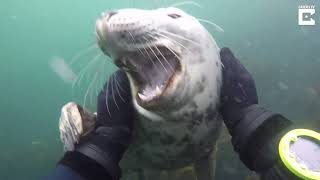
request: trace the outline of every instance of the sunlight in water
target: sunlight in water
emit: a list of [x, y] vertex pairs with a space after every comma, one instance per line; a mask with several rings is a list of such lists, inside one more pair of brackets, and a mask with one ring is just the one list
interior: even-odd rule
[[65, 61], [63, 58], [59, 57], [54, 57], [49, 61], [50, 66], [55, 73], [66, 83], [70, 83], [70, 84], [76, 79], [76, 75], [73, 71]]

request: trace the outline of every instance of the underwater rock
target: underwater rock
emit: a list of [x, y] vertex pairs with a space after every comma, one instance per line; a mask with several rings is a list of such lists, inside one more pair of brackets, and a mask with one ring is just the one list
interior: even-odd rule
[[164, 180], [195, 180], [197, 179], [193, 168], [192, 166], [187, 166], [187, 167], [179, 169], [175, 171], [163, 171], [161, 174], [161, 179]]
[[244, 179], [247, 180], [260, 180], [260, 177], [255, 173], [249, 175]]
[[187, 167], [177, 171], [176, 174], [176, 178], [174, 179], [179, 180], [196, 180], [196, 176], [195, 176], [193, 167], [189, 166], [190, 167]]

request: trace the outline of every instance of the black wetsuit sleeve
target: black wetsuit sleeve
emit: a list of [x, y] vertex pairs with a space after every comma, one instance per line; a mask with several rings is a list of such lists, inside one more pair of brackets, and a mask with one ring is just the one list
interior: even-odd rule
[[112, 180], [112, 179], [108, 172], [101, 166], [98, 163], [82, 154], [78, 152], [67, 152], [58, 164], [56, 168], [51, 172], [49, 176], [48, 176], [43, 180]]

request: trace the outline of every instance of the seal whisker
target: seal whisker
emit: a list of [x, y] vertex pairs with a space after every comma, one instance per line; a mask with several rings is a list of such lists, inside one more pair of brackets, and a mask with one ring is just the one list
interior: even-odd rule
[[141, 48], [138, 48], [139, 52], [141, 53], [144, 58], [147, 58], [145, 54], [142, 52]]
[[113, 100], [118, 110], [120, 109], [115, 98], [113, 85], [114, 83], [114, 76], [112, 76], [111, 79], [110, 84], [111, 82], [111, 91]]
[[189, 42], [192, 43], [197, 46], [200, 46], [200, 44], [192, 40], [182, 36], [169, 32], [168, 31], [160, 30], [160, 32], [173, 36], [181, 39]]
[[94, 97], [93, 99], [94, 91], [95, 91], [94, 88], [97, 89], [97, 85], [99, 77], [101, 74], [101, 70], [100, 68], [97, 72], [98, 75], [97, 76], [93, 76], [95, 77], [90, 81], [93, 81], [91, 85], [91, 87], [88, 94], [89, 98], [88, 96], [89, 100], [87, 101], [90, 103], [88, 104], [93, 104], [94, 102]]
[[122, 87], [120, 83], [119, 85], [118, 78], [117, 74], [116, 73], [115, 76], [116, 84], [120, 90], [121, 91], [125, 93], [127, 93], [123, 87]]
[[69, 65], [71, 65], [76, 62], [79, 58], [85, 55], [90, 52], [96, 48], [98, 49], [96, 45], [96, 44], [89, 46], [88, 48], [79, 52], [72, 57], [69, 63]]
[[87, 89], [85, 94], [83, 106], [86, 107], [86, 100], [90, 90], [92, 87], [92, 86], [96, 80], [99, 73], [100, 72], [96, 72], [94, 78], [94, 79], [89, 85]]
[[160, 33], [155, 33], [158, 35], [168, 39], [178, 44], [179, 45], [183, 48], [190, 52], [191, 52], [189, 49], [176, 40], [172, 38]]
[[213, 22], [209, 20], [198, 18], [196, 19], [200, 22], [206, 23], [213, 26], [218, 32], [224, 33], [224, 29], [218, 25]]
[[[150, 60], [152, 62], [153, 66], [155, 66], [158, 71], [159, 69], [158, 68], [152, 59], [149, 53], [145, 47], [143, 45], [143, 48], [147, 55], [149, 59], [147, 60]], [[147, 38], [143, 36], [142, 38], [146, 41], [148, 41], [148, 39]]]
[[105, 104], [106, 102], [106, 106], [109, 116], [112, 117], [111, 114], [109, 107], [109, 101], [108, 100], [109, 96], [108, 98], [109, 90], [110, 77], [107, 83], [107, 86], [105, 92], [106, 100]]
[[203, 8], [203, 6], [198, 3], [197, 3], [193, 1], [185, 1], [181, 2], [178, 2], [170, 5], [167, 7], [177, 7], [185, 5], [191, 5], [195, 6], [199, 8]]
[[[168, 46], [169, 45], [164, 44], [165, 47], [172, 53], [176, 56], [178, 60], [181, 60], [181, 58], [172, 50], [173, 49]], [[157, 33], [157, 34], [166, 38], [170, 40], [175, 41], [175, 40], [159, 33]], [[157, 38], [153, 36], [154, 35], [149, 32], [146, 33], [150, 35], [148, 36], [155, 39], [157, 39]], [[185, 48], [188, 50], [190, 49]], [[183, 46], [182, 46], [182, 47], [186, 48]]]
[[[159, 49], [156, 45], [155, 47], [156, 49], [165, 61], [169, 66], [169, 68], [170, 68], [172, 72], [174, 72], [174, 68], [172, 66], [168, 61], [167, 59]], [[156, 39], [156, 38], [150, 35], [150, 33], [147, 33], [148, 36], [152, 38]]]
[[151, 51], [158, 61], [162, 66], [167, 73], [168, 73], [168, 71], [163, 64], [154, 51], [150, 45], [150, 41], [148, 39], [147, 41], [147, 45]]
[[83, 69], [79, 72], [77, 77], [72, 84], [72, 87], [73, 89], [76, 84], [77, 82], [80, 87], [80, 83], [83, 77], [86, 72], [94, 63], [98, 62], [98, 61], [101, 56], [101, 54], [99, 54], [93, 58]]
[[[102, 82], [105, 82], [103, 78], [105, 76], [98, 76], [95, 87], [95, 95], [93, 99], [94, 99], [98, 96], [99, 92], [100, 89], [98, 89], [102, 87], [101, 86]], [[100, 75], [104, 73], [102, 72], [106, 72], [106, 68], [108, 61], [103, 61], [102, 65], [99, 66], [99, 69]], [[94, 94], [93, 92], [92, 94]]]
[[[130, 31], [128, 31], [128, 32], [132, 39], [133, 43], [135, 43], [135, 41], [136, 41], [134, 37]], [[146, 57], [143, 52], [142, 52], [140, 48], [138, 48], [138, 51], [145, 57]]]
[[[119, 95], [120, 99], [124, 102], [126, 102], [122, 96], [121, 93], [121, 92], [119, 91], [125, 92], [119, 84], [117, 80], [117, 74], [115, 74], [115, 78], [114, 79], [117, 92]], [[120, 89], [120, 91], [118, 90]]]
[[162, 53], [156, 45], [155, 47], [165, 61], [169, 66], [169, 67], [174, 74], [174, 69], [170, 63], [169, 63], [167, 59]]
[[174, 54], [175, 57], [181, 62], [182, 61], [180, 56], [177, 55], [172, 49], [173, 48], [171, 48], [167, 45], [163, 45], [173, 54]]
[[96, 56], [88, 63], [87, 64], [84, 68], [81, 69], [77, 76], [77, 77], [72, 84], [72, 88], [74, 88], [74, 86], [78, 83], [80, 86], [80, 81], [81, 81], [84, 75], [91, 65], [93, 65], [97, 60], [97, 58], [101, 55], [98, 55]]

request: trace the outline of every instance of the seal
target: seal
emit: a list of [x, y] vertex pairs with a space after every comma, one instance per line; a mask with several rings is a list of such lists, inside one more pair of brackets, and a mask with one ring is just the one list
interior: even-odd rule
[[[214, 155], [216, 142], [222, 125], [222, 121], [217, 110], [219, 105], [220, 91], [222, 80], [222, 66], [219, 54], [219, 49], [213, 37], [201, 24], [196, 18], [177, 8], [170, 7], [152, 10], [132, 9], [123, 9], [116, 11], [103, 13], [101, 17], [96, 21], [96, 32], [97, 42], [102, 51], [111, 58], [114, 64], [125, 71], [130, 81], [134, 105], [138, 113], [134, 130], [133, 141], [120, 164], [126, 174], [124, 179], [135, 179], [128, 172], [148, 172], [143, 174], [143, 179], [159, 179], [159, 174], [154, 173], [160, 170], [173, 170], [193, 165], [198, 180], [214, 180], [215, 159]], [[141, 175], [138, 179], [142, 179]]]

